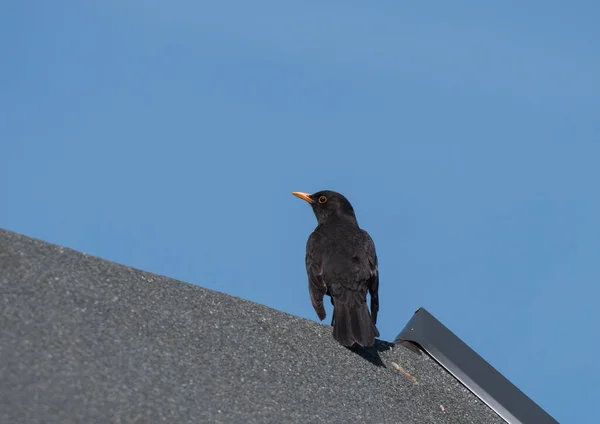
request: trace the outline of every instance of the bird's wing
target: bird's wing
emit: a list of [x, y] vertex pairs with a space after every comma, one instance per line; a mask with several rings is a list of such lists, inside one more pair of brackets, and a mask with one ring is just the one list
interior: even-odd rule
[[326, 285], [324, 281], [320, 250], [318, 244], [319, 235], [313, 232], [307, 241], [305, 262], [309, 285], [309, 291], [312, 304], [320, 320], [326, 319], [326, 312], [323, 303], [323, 298], [327, 290]]
[[362, 230], [364, 235], [364, 247], [368, 257], [370, 275], [367, 287], [370, 295], [371, 307], [371, 316], [374, 324], [376, 323], [379, 306], [378, 292], [379, 284], [378, 259], [377, 258], [375, 246], [373, 241], [369, 234], [366, 231]]

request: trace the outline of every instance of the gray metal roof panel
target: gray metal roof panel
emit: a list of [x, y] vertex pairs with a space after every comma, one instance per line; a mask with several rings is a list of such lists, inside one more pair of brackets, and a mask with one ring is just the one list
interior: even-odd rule
[[424, 308], [419, 308], [401, 332], [396, 338], [396, 343], [411, 342], [419, 346], [510, 424], [556, 424], [557, 421], [508, 380]]

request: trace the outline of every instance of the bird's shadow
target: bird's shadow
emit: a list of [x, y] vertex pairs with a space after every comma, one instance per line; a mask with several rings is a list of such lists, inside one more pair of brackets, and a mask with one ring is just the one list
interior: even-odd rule
[[380, 340], [376, 340], [374, 345], [367, 347], [363, 347], [356, 344], [350, 347], [347, 347], [347, 349], [360, 356], [364, 359], [370, 362], [374, 365], [380, 367], [385, 367], [385, 365], [380, 357], [379, 353], [386, 351], [394, 347], [395, 344]]

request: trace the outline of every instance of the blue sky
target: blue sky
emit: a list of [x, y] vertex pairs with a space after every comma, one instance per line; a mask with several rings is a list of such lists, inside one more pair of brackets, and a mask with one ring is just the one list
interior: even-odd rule
[[378, 249], [381, 277], [379, 326], [383, 339], [392, 340], [419, 306], [424, 306], [558, 420], [573, 423], [593, 422], [600, 372], [597, 365], [600, 281], [599, 112], [600, 108], [600, 4], [589, 1], [486, 2], [311, 1], [292, 4], [279, 1], [228, 2], [106, 0], [102, 2], [58, 1], [4, 2], [0, 7], [0, 41], [3, 53], [0, 71], [0, 131], [1, 227], [60, 244], [115, 261], [256, 301], [310, 319], [317, 319], [309, 301], [304, 266], [305, 243], [316, 222], [309, 207], [289, 192], [331, 189], [344, 193], [353, 203], [361, 226], [370, 232]]

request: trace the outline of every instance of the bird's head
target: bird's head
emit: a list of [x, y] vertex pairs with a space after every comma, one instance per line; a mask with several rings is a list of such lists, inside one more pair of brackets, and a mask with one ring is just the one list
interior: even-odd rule
[[332, 218], [337, 217], [348, 218], [356, 223], [356, 219], [353, 207], [347, 199], [342, 194], [328, 190], [324, 190], [311, 194], [300, 192], [292, 192], [292, 194], [308, 202], [311, 206], [319, 224], [324, 224]]

